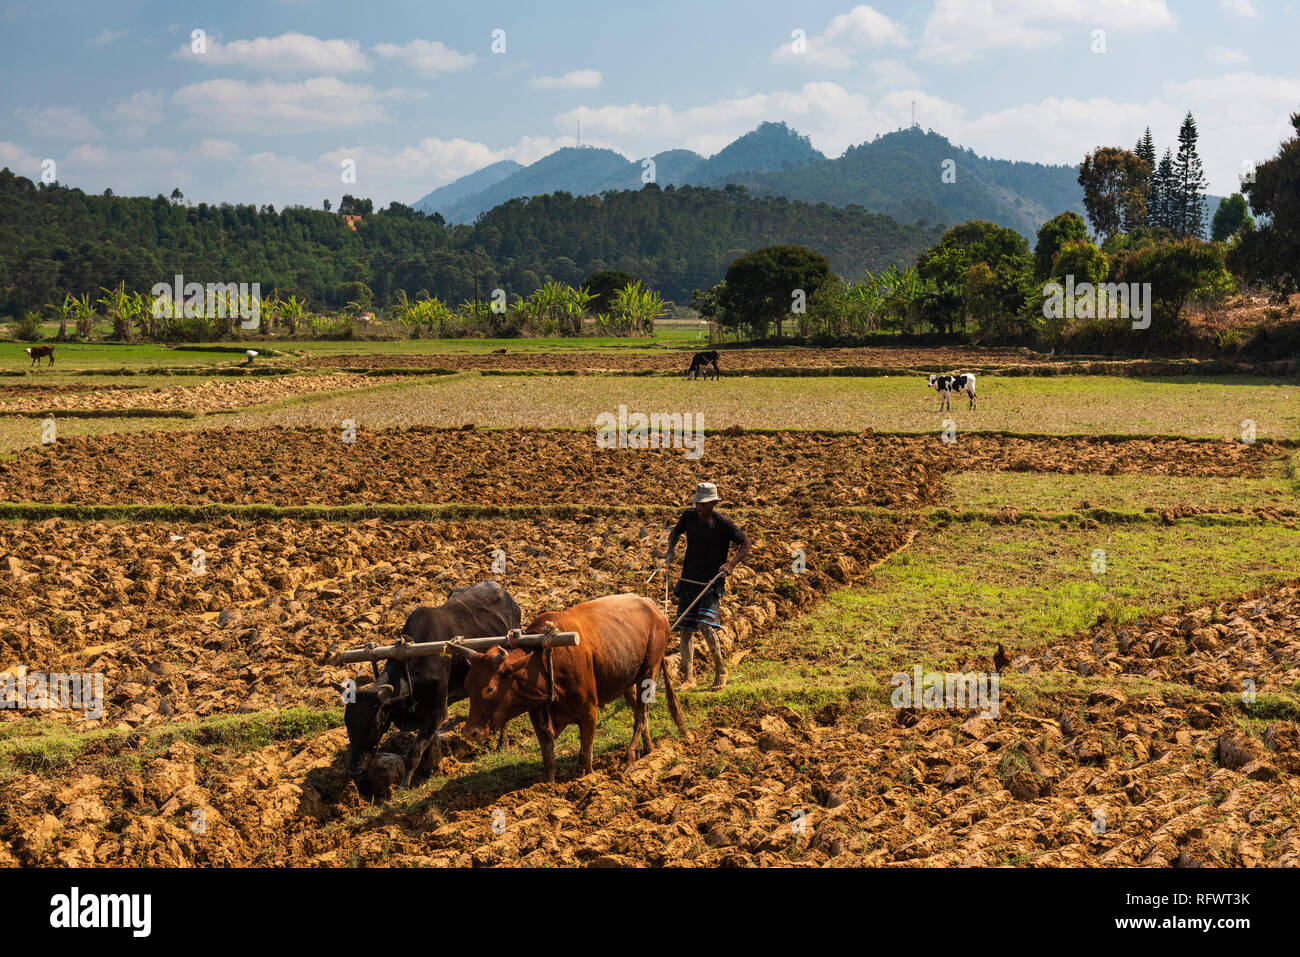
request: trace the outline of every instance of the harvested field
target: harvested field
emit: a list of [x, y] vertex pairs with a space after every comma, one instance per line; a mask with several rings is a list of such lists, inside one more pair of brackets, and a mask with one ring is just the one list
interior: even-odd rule
[[697, 350], [624, 350], [620, 352], [571, 352], [549, 353], [510, 350], [505, 354], [454, 352], [407, 354], [352, 354], [317, 356], [304, 360], [301, 365], [317, 368], [370, 369], [444, 369], [458, 371], [486, 370], [637, 373], [678, 371], [684, 373], [695, 351], [719, 349], [722, 374], [763, 369], [853, 367], [948, 370], [968, 367], [982, 369], [1000, 366], [1029, 366], [1057, 364], [1056, 360], [1005, 349], [923, 348], [729, 349], [700, 344]]
[[1294, 380], [1075, 376], [986, 376], [980, 381], [978, 409], [968, 412], [965, 401], [953, 401], [951, 411], [940, 412], [938, 399], [921, 374], [848, 377], [726, 377], [716, 382], [645, 376], [488, 375], [468, 372], [434, 379], [418, 378], [282, 408], [251, 409], [232, 418], [229, 424], [245, 428], [309, 426], [334, 429], [345, 418], [367, 428], [455, 427], [468, 423], [490, 428], [593, 428], [598, 416], [625, 407], [632, 412], [692, 412], [711, 428], [786, 429], [939, 433], [948, 419], [962, 435], [974, 431], [1098, 435], [1173, 435], [1241, 439], [1246, 419], [1255, 424], [1257, 438], [1300, 437], [1300, 388]]
[[1010, 349], [874, 347], [837, 348], [731, 349], [700, 344], [696, 349], [672, 351], [628, 348], [618, 352], [556, 352], [510, 351], [501, 355], [480, 351], [317, 355], [300, 361], [298, 367], [343, 369], [351, 371], [403, 370], [408, 371], [548, 372], [562, 374], [683, 375], [695, 351], [717, 348], [723, 375], [796, 375], [819, 374], [864, 375], [966, 371], [1003, 375], [1072, 375], [1161, 376], [1194, 374], [1294, 376], [1297, 366], [1294, 359], [1258, 361], [1105, 358], [1084, 356], [1056, 357]]
[[0, 500], [63, 503], [267, 503], [284, 505], [366, 503], [464, 503], [506, 505], [558, 502], [593, 504], [660, 504], [706, 475], [722, 487], [727, 501], [742, 506], [876, 506], [912, 509], [937, 502], [939, 481], [944, 475], [965, 470], [1238, 477], [1259, 476], [1276, 467], [1283, 451], [1272, 445], [1163, 439], [1014, 438], [971, 433], [949, 446], [935, 436], [913, 437], [865, 434], [755, 433], [705, 435], [702, 458], [690, 459], [680, 449], [597, 449], [592, 432], [527, 430], [498, 431], [421, 429], [358, 432], [354, 444], [344, 444], [341, 432], [300, 429], [228, 430], [77, 437], [23, 452], [0, 464]]
[[0, 410], [20, 400], [33, 398], [46, 401], [65, 395], [80, 395], [90, 393], [114, 393], [119, 391], [145, 389], [146, 385], [126, 383], [101, 384], [69, 382], [57, 383], [29, 383], [24, 382], [17, 384], [0, 384]]
[[343, 373], [236, 379], [210, 379], [196, 385], [154, 388], [115, 384], [110, 387], [82, 385], [24, 386], [0, 388], [0, 414], [35, 414], [49, 412], [93, 411], [98, 413], [147, 409], [164, 411], [183, 410], [206, 414], [219, 411], [234, 410], [292, 397], [380, 384], [384, 380]]

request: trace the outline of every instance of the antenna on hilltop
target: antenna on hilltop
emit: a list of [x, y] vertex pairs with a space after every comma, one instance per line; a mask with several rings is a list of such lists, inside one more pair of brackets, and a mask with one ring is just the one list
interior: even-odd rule
[[914, 99], [912, 102], [912, 126], [915, 127], [916, 125], [916, 102]]

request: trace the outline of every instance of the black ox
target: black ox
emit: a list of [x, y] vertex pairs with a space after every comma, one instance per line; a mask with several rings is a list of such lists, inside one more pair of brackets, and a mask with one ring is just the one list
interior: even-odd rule
[[695, 352], [687, 373], [687, 378], [694, 381], [702, 372], [707, 380], [709, 373], [709, 366], [712, 365], [713, 377], [716, 381], [720, 374], [718, 363], [720, 354], [716, 351]]
[[[347, 774], [360, 784], [379, 748], [380, 741], [390, 726], [416, 734], [416, 743], [408, 758], [402, 787], [407, 787], [418, 768], [431, 756], [435, 766], [442, 756], [437, 731], [446, 718], [448, 704], [466, 698], [465, 681], [470, 664], [463, 655], [389, 659], [372, 687], [356, 690], [355, 700], [345, 706], [345, 722], [350, 744]], [[402, 632], [408, 641], [418, 643], [446, 640], [459, 636], [470, 638], [502, 635], [520, 626], [520, 608], [511, 596], [495, 582], [484, 581], [472, 586], [452, 591], [441, 607], [417, 607], [407, 618]]]

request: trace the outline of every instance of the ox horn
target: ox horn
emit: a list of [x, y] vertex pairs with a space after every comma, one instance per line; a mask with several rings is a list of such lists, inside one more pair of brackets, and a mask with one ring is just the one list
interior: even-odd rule
[[375, 690], [380, 703], [386, 703], [392, 696], [394, 692], [394, 687], [390, 684], [385, 683], [377, 686]]

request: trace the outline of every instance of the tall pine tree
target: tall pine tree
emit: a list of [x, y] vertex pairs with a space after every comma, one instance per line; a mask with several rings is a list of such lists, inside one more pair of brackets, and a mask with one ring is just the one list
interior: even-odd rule
[[1144, 193], [1146, 200], [1147, 217], [1146, 224], [1154, 226], [1156, 199], [1154, 192], [1154, 184], [1157, 167], [1156, 152], [1150, 128], [1147, 127], [1143, 136], [1138, 142], [1134, 150], [1135, 154], [1147, 164], [1147, 175], [1144, 187]]
[[1179, 149], [1174, 165], [1175, 183], [1171, 193], [1175, 234], [1181, 237], [1195, 236], [1199, 238], [1203, 236], [1206, 206], [1205, 193], [1208, 186], [1202, 162], [1196, 150], [1198, 135], [1195, 120], [1189, 110], [1179, 131]]
[[1172, 198], [1175, 176], [1175, 163], [1172, 150], [1167, 149], [1156, 168], [1152, 178], [1152, 195], [1149, 219], [1149, 224], [1156, 228], [1173, 229]]

